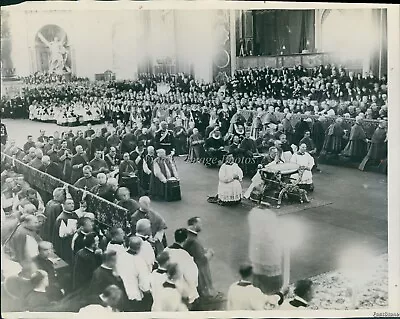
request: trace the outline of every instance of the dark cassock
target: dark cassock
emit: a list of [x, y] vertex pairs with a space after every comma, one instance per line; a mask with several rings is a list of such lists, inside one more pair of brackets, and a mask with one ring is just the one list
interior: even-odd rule
[[97, 174], [101, 172], [106, 173], [110, 172], [109, 171], [108, 166], [105, 160], [100, 158], [93, 158], [89, 163], [93, 170], [92, 171], [93, 176], [97, 176]]
[[144, 147], [140, 146], [141, 147], [136, 147], [136, 148], [130, 155], [131, 160], [135, 163], [137, 170], [137, 175], [139, 179], [139, 185], [141, 189], [138, 193], [141, 193], [146, 189], [145, 178], [146, 173], [144, 171], [144, 167], [143, 163], [146, 155], [146, 151]]
[[235, 139], [229, 147], [229, 153], [234, 154], [232, 155], [236, 158], [241, 157], [242, 153], [239, 147], [240, 145], [240, 144], [237, 139], [235, 142]]
[[119, 164], [119, 160], [116, 154], [111, 154], [109, 153], [105, 155], [104, 160], [106, 161], [108, 168], [111, 172], [118, 168]]
[[167, 247], [167, 243], [166, 238], [165, 231], [167, 228], [166, 222], [162, 216], [156, 212], [152, 210], [144, 211], [139, 208], [132, 216], [130, 221], [131, 229], [131, 233], [134, 234], [136, 233], [136, 226], [137, 222], [141, 219], [147, 219], [151, 222], [151, 227], [152, 235], [155, 241], [154, 246], [156, 256], [163, 251], [163, 249]]
[[198, 292], [201, 297], [209, 297], [212, 293], [213, 287], [209, 261], [206, 256], [206, 250], [198, 238], [198, 234], [192, 230], [188, 230], [188, 237], [183, 247], [192, 257], [198, 269]]
[[[72, 168], [71, 179], [71, 184], [73, 184], [79, 179], [83, 176], [83, 166], [87, 165], [88, 162], [86, 156], [83, 154], [76, 154], [72, 157], [71, 164]], [[82, 165], [81, 167], [77, 167], [77, 165]]]
[[246, 157], [253, 157], [254, 154], [258, 153], [256, 142], [256, 141], [248, 137], [247, 137], [243, 139], [239, 147], [242, 152], [245, 156]]
[[153, 167], [151, 181], [150, 190], [150, 194], [155, 197], [165, 198], [166, 186], [166, 181], [170, 179], [170, 178], [174, 178], [179, 179], [176, 167], [172, 160], [168, 157], [164, 158], [157, 157], [153, 162]]
[[33, 141], [31, 142], [29, 141], [25, 143], [23, 147], [24, 152], [27, 153], [29, 152], [29, 149], [33, 147], [34, 148], [36, 148], [35, 145], [36, 147], [36, 143]]
[[81, 145], [84, 151], [87, 152], [90, 150], [90, 144], [88, 140], [83, 137], [79, 137], [79, 135], [74, 141], [74, 147]]
[[67, 148], [63, 148], [58, 151], [59, 166], [61, 171], [61, 179], [66, 182], [70, 182], [71, 180], [72, 167], [71, 163], [72, 157], [72, 152]]
[[84, 132], [84, 136], [85, 138], [92, 137], [95, 133], [95, 131], [91, 128], [89, 129]]
[[293, 140], [292, 142], [296, 145], [298, 145], [300, 140], [301, 140], [304, 135], [306, 131], [310, 131], [310, 128], [307, 122], [302, 119], [295, 125], [294, 132]]
[[122, 154], [126, 152], [130, 153], [131, 152], [136, 148], [136, 139], [134, 134], [132, 133], [126, 133], [122, 138], [121, 143], [120, 150]]
[[160, 129], [156, 132], [155, 137], [155, 148], [157, 149], [161, 149], [161, 148], [165, 150], [167, 155], [169, 155], [174, 148], [174, 139], [173, 132], [170, 130], [164, 130], [164, 131]]
[[341, 124], [341, 122], [335, 122], [330, 125], [326, 131], [326, 135], [323, 147], [323, 150], [328, 153], [337, 155], [342, 152], [343, 146], [344, 130]]
[[225, 153], [223, 149], [224, 147], [224, 142], [223, 138], [219, 135], [211, 134], [211, 136], [205, 140], [205, 151], [207, 156], [211, 158], [214, 158], [218, 160], [222, 160], [223, 156]]
[[125, 293], [125, 288], [122, 280], [120, 276], [112, 269], [103, 264], [97, 268], [94, 272], [87, 292], [91, 295], [100, 295], [107, 287], [111, 285], [115, 285], [120, 288]]
[[132, 218], [130, 217], [139, 209], [139, 205], [136, 201], [131, 198], [130, 198], [126, 200], [121, 200], [117, 202], [117, 205], [122, 207], [128, 210], [128, 218]]
[[361, 123], [356, 123], [352, 126], [351, 130], [348, 143], [343, 151], [343, 155], [351, 158], [355, 160], [361, 160], [366, 155], [367, 151], [367, 142], [366, 135]]
[[228, 110], [221, 109], [218, 114], [218, 116], [220, 124], [221, 133], [223, 136], [228, 132], [230, 124], [230, 115]]
[[[81, 229], [78, 229], [75, 234], [74, 234], [72, 239], [71, 246], [73, 253], [74, 257], [75, 256], [77, 252], [85, 247], [84, 242], [84, 240], [88, 234], [91, 234], [88, 232], [86, 232]], [[82, 219], [78, 221], [78, 226], [82, 223]]]
[[138, 179], [137, 175], [138, 169], [134, 161], [133, 161], [129, 159], [128, 160], [124, 160], [120, 163], [119, 170], [120, 185], [128, 188], [131, 194], [131, 196], [137, 196], [138, 194]]
[[96, 135], [92, 138], [90, 151], [91, 157], [93, 157], [95, 152], [98, 151], [104, 151], [107, 146], [107, 141], [105, 137]]
[[115, 198], [115, 192], [110, 185], [106, 184], [96, 184], [91, 190], [90, 188], [90, 192], [102, 198], [111, 202], [114, 202]]
[[387, 159], [387, 136], [386, 123], [384, 127], [381, 122], [377, 128], [374, 132], [372, 136], [369, 149], [367, 154], [361, 163], [359, 167], [360, 170], [364, 170], [367, 163], [371, 160], [377, 162]]
[[37, 256], [33, 258], [33, 262], [34, 262], [38, 269], [46, 271], [48, 275], [49, 281], [49, 285], [46, 290], [48, 294], [50, 300], [57, 300], [61, 299], [63, 295], [60, 288], [54, 264], [50, 259], [42, 257], [41, 255], [37, 255]]
[[59, 179], [63, 176], [61, 176], [60, 168], [56, 163], [52, 162], [50, 162], [49, 165], [42, 165], [39, 169], [39, 170], [56, 178]]
[[321, 151], [323, 147], [325, 136], [325, 129], [321, 121], [316, 119], [313, 123], [311, 130], [311, 137], [314, 142], [317, 149], [317, 153], [318, 155]]
[[[305, 145], [306, 143], [307, 148], [307, 152], [311, 152], [312, 151], [316, 148], [315, 144], [311, 138], [309, 137], [304, 137], [299, 141], [299, 145], [304, 143]], [[313, 155], [312, 153], [311, 155]]]
[[74, 183], [74, 186], [81, 189], [86, 190], [90, 190], [95, 186], [99, 184], [98, 179], [93, 176], [89, 176], [91, 177], [82, 177]]
[[137, 136], [138, 145], [141, 141], [143, 144], [143, 145], [147, 147], [148, 146], [153, 145], [153, 137], [151, 133], [149, 132], [148, 132], [144, 134], [143, 133], [139, 133]]
[[187, 154], [187, 134], [183, 126], [176, 126], [173, 131], [174, 133], [174, 139], [175, 143], [176, 155], [180, 155]]
[[118, 149], [121, 142], [121, 141], [120, 137], [116, 134], [113, 134], [107, 138], [107, 144], [109, 148], [112, 147], [116, 147], [114, 148]]
[[190, 111], [190, 119], [195, 123], [195, 127], [199, 129], [200, 131], [200, 127], [203, 127], [204, 123], [203, 124], [203, 119], [201, 111], [196, 107]]
[[153, 172], [153, 163], [156, 157], [154, 154], [146, 154], [143, 163], [143, 169], [144, 173], [143, 175], [143, 179], [141, 183], [144, 191], [146, 193], [148, 193], [150, 189], [150, 185]]
[[45, 217], [46, 215], [46, 220], [40, 231], [41, 237], [45, 240], [50, 241], [53, 239], [53, 235], [54, 225], [57, 218], [62, 212], [63, 208], [60, 202], [56, 201], [52, 198], [46, 205], [44, 212]]
[[54, 249], [58, 256], [63, 259], [66, 263], [71, 264], [73, 259], [72, 248], [72, 242], [73, 236], [77, 229], [78, 215], [74, 212], [63, 211], [56, 220], [54, 225], [53, 238]]
[[82, 288], [88, 287], [92, 281], [93, 275], [96, 269], [100, 266], [102, 262], [101, 258], [101, 254], [96, 254], [91, 248], [86, 247], [81, 249], [76, 253], [74, 266], [73, 271], [73, 289], [76, 290]]

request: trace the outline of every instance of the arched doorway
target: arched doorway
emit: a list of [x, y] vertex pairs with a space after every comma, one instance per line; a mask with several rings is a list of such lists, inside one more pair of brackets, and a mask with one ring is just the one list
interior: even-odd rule
[[61, 74], [71, 73], [71, 49], [67, 35], [63, 29], [56, 25], [46, 25], [37, 32], [35, 39], [35, 45], [37, 61], [37, 71]]

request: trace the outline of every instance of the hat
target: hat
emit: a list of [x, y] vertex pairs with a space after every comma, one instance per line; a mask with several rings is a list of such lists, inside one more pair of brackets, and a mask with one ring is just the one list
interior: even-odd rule
[[312, 119], [310, 118], [308, 118], [304, 121], [311, 123], [312, 123]]

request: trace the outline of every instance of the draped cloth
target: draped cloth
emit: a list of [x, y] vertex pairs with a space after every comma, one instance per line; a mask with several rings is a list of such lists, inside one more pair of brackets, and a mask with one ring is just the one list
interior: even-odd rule
[[275, 279], [280, 277], [282, 273], [282, 251], [283, 251], [280, 239], [279, 225], [277, 217], [275, 213], [268, 209], [263, 209], [256, 207], [251, 210], [248, 217], [249, 231], [250, 236], [249, 241], [249, 257], [254, 273], [254, 286], [258, 287], [265, 293], [276, 291], [280, 289], [279, 285], [280, 281]]
[[[242, 196], [242, 190], [241, 181], [243, 177], [243, 173], [239, 166], [235, 163], [231, 164], [231, 165], [227, 164], [223, 164], [220, 169], [219, 174], [218, 195], [218, 199], [224, 202], [235, 202], [241, 200]], [[235, 179], [236, 176], [239, 179]]]

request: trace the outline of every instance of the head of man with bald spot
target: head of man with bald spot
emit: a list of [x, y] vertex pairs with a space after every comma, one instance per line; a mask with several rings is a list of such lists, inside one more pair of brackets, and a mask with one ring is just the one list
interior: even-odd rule
[[146, 219], [141, 219], [137, 222], [136, 227], [136, 234], [138, 234], [144, 236], [150, 236], [152, 235], [151, 224], [150, 220]]
[[143, 196], [139, 198], [139, 205], [141, 210], [145, 212], [149, 211], [150, 210], [151, 202], [150, 198], [147, 196]]
[[129, 249], [128, 249], [133, 255], [137, 255], [139, 252], [142, 244], [142, 240], [141, 238], [136, 236], [133, 236], [129, 238], [129, 245], [128, 243]]
[[59, 202], [59, 203], [63, 203], [65, 200], [65, 190], [63, 188], [59, 187], [55, 189], [54, 188], [53, 195], [53, 200]]

